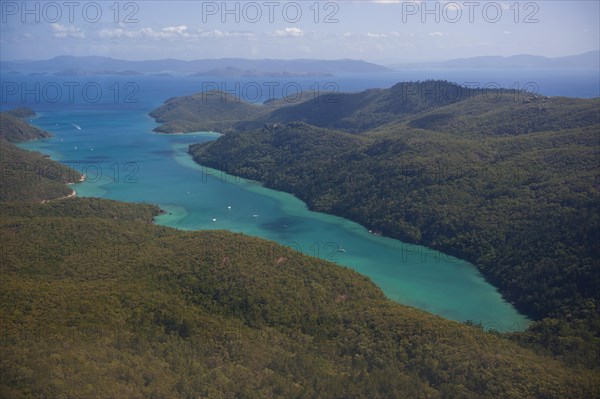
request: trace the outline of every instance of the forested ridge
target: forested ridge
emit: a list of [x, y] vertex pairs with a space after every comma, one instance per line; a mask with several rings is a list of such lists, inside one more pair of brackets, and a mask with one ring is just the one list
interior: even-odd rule
[[18, 142], [51, 137], [51, 134], [29, 124], [20, 118], [35, 116], [35, 113], [31, 110], [27, 108], [17, 108], [8, 112], [0, 112], [0, 124], [3, 128], [0, 132], [0, 139], [4, 139], [13, 142]]
[[[427, 102], [411, 111], [398, 112], [395, 121], [383, 123], [367, 131], [328, 129], [303, 122], [267, 123], [260, 129], [231, 132], [214, 142], [192, 146], [190, 152], [198, 163], [262, 182], [269, 187], [293, 193], [308, 203], [312, 209], [346, 217], [384, 234], [407, 242], [428, 246], [470, 261], [521, 311], [538, 320], [548, 319], [529, 331], [536, 337], [519, 335], [520, 342], [541, 342], [543, 349], [595, 368], [598, 364], [600, 268], [599, 172], [600, 168], [600, 100], [537, 96], [524, 93], [504, 92], [494, 96], [494, 101], [483, 95], [438, 104]], [[327, 121], [324, 126], [339, 126], [331, 114], [307, 104], [311, 111], [303, 120]], [[378, 91], [380, 98], [360, 107], [372, 110], [398, 88]], [[543, 338], [544, 334], [557, 336], [556, 341]], [[371, 118], [376, 121], [384, 116], [375, 114]], [[397, 108], [405, 110], [408, 105], [401, 103]], [[294, 106], [279, 112], [289, 113]]]
[[[544, 356], [522, 347], [498, 333], [488, 333], [475, 326], [453, 322], [388, 300], [370, 280], [355, 272], [262, 239], [222, 231], [186, 232], [151, 224], [158, 207], [86, 198], [52, 199], [52, 193], [23, 191], [20, 199], [9, 193], [0, 204], [1, 263], [0, 298], [0, 396], [13, 398], [84, 397], [169, 398], [177, 397], [240, 398], [278, 397], [283, 398], [443, 398], [513, 398], [533, 397], [556, 398], [588, 398], [600, 395], [597, 371]], [[9, 147], [4, 163], [33, 156], [3, 140], [2, 147]], [[2, 191], [19, 190], [17, 180]], [[39, 202], [41, 195], [49, 202]]]
[[20, 118], [35, 116], [35, 112], [28, 108], [16, 108], [7, 112], [0, 112], [0, 201], [12, 201], [22, 199], [41, 201], [51, 198], [65, 197], [73, 192], [63, 183], [73, 183], [81, 179], [81, 174], [70, 168], [52, 161], [41, 154], [21, 150], [11, 143], [15, 143], [51, 137], [50, 133], [31, 125]]
[[[216, 142], [191, 148], [197, 162], [262, 182], [268, 186], [293, 193], [308, 202], [311, 208], [348, 217], [376, 230], [408, 242], [428, 245], [472, 261], [515, 302], [533, 316], [555, 315], [575, 310], [577, 296], [595, 298], [599, 289], [596, 269], [598, 229], [597, 199], [594, 187], [598, 149], [593, 144], [597, 137], [595, 129], [550, 134], [546, 140], [542, 137], [507, 140], [455, 140], [422, 132], [405, 134], [400, 138], [368, 139], [316, 129], [307, 125], [292, 124], [272, 129], [228, 134]], [[563, 261], [573, 255], [582, 262], [571, 270], [564, 267]], [[546, 267], [527, 267], [523, 262], [547, 262]], [[580, 145], [571, 146], [571, 141], [580, 141]], [[547, 287], [560, 291], [548, 292]]]

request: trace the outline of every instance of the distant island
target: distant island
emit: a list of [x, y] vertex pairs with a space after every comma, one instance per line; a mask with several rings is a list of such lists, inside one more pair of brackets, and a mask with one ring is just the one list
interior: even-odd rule
[[94, 70], [90, 71], [81, 69], [73, 68], [69, 68], [53, 73], [53, 75], [58, 76], [75, 76], [79, 77], [84, 76], [107, 75], [122, 76], [140, 76], [145, 74], [136, 71], [130, 70], [117, 71], [103, 70]]
[[363, 74], [386, 73], [407, 69], [551, 69], [575, 69], [582, 68], [600, 69], [600, 51], [591, 51], [583, 54], [552, 58], [525, 54], [505, 57], [501, 56], [485, 56], [433, 62], [399, 62], [386, 66], [360, 60], [347, 59], [335, 60], [293, 59], [289, 60], [273, 59], [251, 59], [235, 58], [191, 60], [191, 61], [168, 59], [158, 60], [132, 61], [96, 56], [60, 56], [45, 60], [28, 60], [0, 61], [0, 70], [10, 74], [27, 72], [31, 75], [54, 74], [61, 76], [121, 75], [126, 76], [144, 75], [161, 76], [168, 74], [197, 76], [238, 77], [323, 77], [347, 74]]
[[285, 70], [281, 71], [257, 70], [245, 70], [233, 67], [225, 67], [204, 72], [200, 72], [190, 75], [193, 77], [232, 77], [255, 78], [266, 78], [268, 77], [273, 78], [320, 77], [330, 77], [335, 75], [331, 73], [311, 72], [289, 72]]
[[390, 65], [390, 68], [398, 70], [407, 69], [420, 69], [424, 68], [441, 69], [550, 69], [575, 69], [579, 68], [596, 69], [600, 69], [600, 51], [592, 51], [577, 55], [551, 58], [542, 56], [526, 55], [517, 55], [505, 57], [501, 56], [484, 56], [447, 60], [448, 61], [413, 63], [399, 63]]
[[64, 76], [83, 76], [97, 74], [158, 74], [162, 73], [179, 74], [200, 74], [199, 76], [212, 73], [223, 74], [222, 76], [236, 76], [240, 74], [249, 76], [274, 77], [328, 76], [342, 74], [356, 74], [390, 72], [388, 68], [364, 61], [347, 59], [339, 60], [324, 60], [302, 59], [289, 60], [267, 59], [211, 59], [187, 61], [170, 59], [142, 61], [131, 61], [95, 56], [80, 57], [72, 56], [59, 56], [48, 60], [24, 61], [0, 61], [0, 71], [27, 71], [31, 73], [52, 73]]

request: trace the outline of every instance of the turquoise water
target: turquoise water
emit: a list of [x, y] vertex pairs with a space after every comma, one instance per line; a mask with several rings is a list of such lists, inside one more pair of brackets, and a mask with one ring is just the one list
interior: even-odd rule
[[426, 248], [371, 234], [362, 226], [342, 218], [309, 211], [304, 203], [291, 195], [267, 189], [254, 182], [241, 179], [195, 164], [186, 151], [189, 144], [217, 139], [218, 133], [195, 133], [184, 135], [161, 135], [151, 132], [156, 125], [144, 107], [125, 109], [93, 109], [89, 108], [54, 109], [41, 114], [33, 122], [38, 126], [54, 134], [54, 138], [23, 144], [26, 148], [40, 151], [87, 174], [88, 180], [73, 187], [79, 195], [108, 198], [122, 201], [156, 203], [169, 213], [157, 217], [157, 223], [180, 229], [225, 229], [265, 238], [294, 248], [304, 253], [344, 265], [370, 277], [389, 297], [401, 303], [417, 307], [453, 320], [481, 322], [485, 327], [505, 331], [525, 328], [528, 320], [502, 299], [496, 289], [486, 282], [471, 264]]

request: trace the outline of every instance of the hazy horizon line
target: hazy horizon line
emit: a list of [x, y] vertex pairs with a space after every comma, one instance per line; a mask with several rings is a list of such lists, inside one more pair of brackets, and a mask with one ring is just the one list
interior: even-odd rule
[[281, 58], [263, 57], [259, 58], [241, 57], [216, 57], [198, 58], [188, 59], [167, 57], [169, 58], [139, 59], [129, 59], [104, 55], [85, 55], [59, 54], [49, 58], [31, 59], [5, 59], [1, 62], [26, 62], [47, 61], [61, 57], [86, 58], [91, 58], [96, 57], [131, 62], [165, 61], [169, 60], [187, 62], [210, 60], [243, 60], [262, 61], [266, 60], [281, 61], [297, 61], [301, 60], [322, 61], [356, 61], [369, 63], [383, 66], [397, 63], [408, 64], [431, 63], [440, 63], [455, 60], [465, 60], [477, 58], [492, 57], [510, 58], [514, 57], [523, 56], [541, 57], [551, 59], [579, 56], [590, 53], [600, 52], [600, 48], [574, 54], [569, 54], [558, 56], [551, 56], [527, 53], [518, 53], [510, 55], [488, 54], [464, 57], [437, 59], [405, 60], [388, 61], [363, 59], [359, 58]]

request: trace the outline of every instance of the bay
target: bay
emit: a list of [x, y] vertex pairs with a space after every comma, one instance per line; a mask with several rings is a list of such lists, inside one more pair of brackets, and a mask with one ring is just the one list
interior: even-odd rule
[[[81, 77], [33, 76], [3, 76], [3, 84], [9, 79], [27, 91], [3, 97], [0, 109], [27, 105], [39, 113], [32, 123], [54, 134], [51, 139], [22, 144], [26, 148], [40, 151], [87, 174], [89, 180], [74, 187], [80, 196], [108, 198], [122, 201], [155, 203], [168, 212], [155, 220], [159, 224], [185, 230], [223, 229], [265, 238], [293, 248], [307, 255], [314, 256], [351, 268], [371, 278], [390, 299], [454, 320], [481, 323], [485, 328], [503, 331], [523, 330], [530, 321], [503, 299], [496, 289], [486, 281], [472, 264], [430, 249], [371, 234], [362, 226], [339, 217], [309, 211], [304, 203], [291, 195], [264, 188], [260, 184], [197, 165], [187, 153], [187, 145], [217, 139], [218, 133], [201, 132], [182, 135], [162, 135], [152, 132], [157, 125], [148, 113], [170, 97], [195, 93], [208, 83], [221, 85], [234, 93], [260, 102], [272, 95], [267, 91], [252, 92], [251, 88], [287, 87], [305, 89], [353, 91], [374, 87], [390, 87], [394, 82], [430, 78], [445, 78], [458, 82], [496, 82], [505, 87], [511, 87], [511, 82], [518, 82], [521, 87], [536, 76], [541, 92], [553, 95], [591, 97], [599, 95], [597, 85], [584, 83], [596, 80], [585, 74], [569, 74], [564, 71], [433, 71], [409, 71], [358, 77], [354, 76], [276, 80], [197, 78], [182, 76], [103, 76]], [[57, 100], [51, 89], [62, 90]], [[75, 88], [73, 92], [66, 92], [64, 87]], [[287, 93], [275, 91], [275, 97]]]
[[38, 126], [54, 134], [54, 138], [22, 144], [24, 148], [40, 151], [87, 174], [88, 180], [73, 187], [80, 196], [98, 197], [131, 202], [155, 203], [169, 213], [156, 218], [157, 223], [184, 230], [224, 229], [269, 239], [293, 248], [305, 254], [318, 257], [353, 269], [371, 278], [390, 299], [454, 320], [480, 322], [485, 328], [503, 331], [524, 329], [529, 320], [503, 299], [496, 289], [485, 281], [473, 265], [430, 249], [371, 234], [362, 226], [339, 217], [309, 211], [303, 202], [291, 195], [264, 188], [260, 184], [197, 165], [187, 153], [187, 145], [216, 139], [219, 134], [202, 132], [183, 135], [162, 135], [151, 132], [156, 125], [147, 114], [151, 109], [113, 107], [96, 109], [54, 109], [42, 113], [32, 121]]

